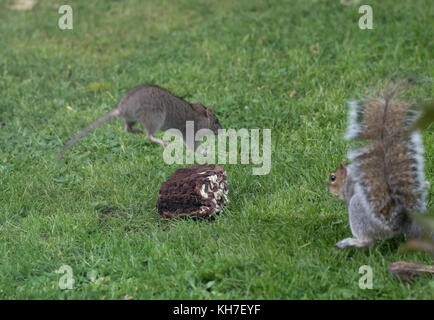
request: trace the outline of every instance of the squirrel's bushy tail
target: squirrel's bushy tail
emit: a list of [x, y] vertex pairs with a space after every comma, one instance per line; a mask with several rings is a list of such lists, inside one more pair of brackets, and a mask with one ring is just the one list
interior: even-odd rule
[[418, 116], [417, 112], [406, 102], [397, 100], [396, 96], [403, 88], [397, 88], [383, 94], [380, 98], [366, 100], [359, 102], [350, 102], [349, 123], [346, 139], [364, 139], [372, 141], [369, 145], [352, 151], [348, 155], [354, 162], [355, 173], [359, 178], [375, 213], [387, 219], [393, 217], [395, 213], [426, 211], [423, 147], [421, 136], [419, 132], [409, 133], [409, 129]]
[[105, 122], [110, 119], [119, 115], [119, 111], [116, 109], [104, 115], [78, 133], [75, 137], [69, 140], [58, 154], [56, 158], [56, 163], [58, 163], [66, 151], [79, 140], [83, 137], [88, 133], [93, 130], [101, 124]]

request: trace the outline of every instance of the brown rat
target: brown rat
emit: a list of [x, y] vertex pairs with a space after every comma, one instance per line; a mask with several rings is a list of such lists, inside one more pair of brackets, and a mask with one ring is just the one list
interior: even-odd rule
[[[65, 152], [80, 139], [93, 130], [101, 124], [114, 117], [120, 117], [124, 118], [125, 130], [132, 133], [141, 133], [143, 131], [131, 128], [137, 123], [140, 123], [146, 130], [148, 140], [166, 146], [165, 142], [154, 137], [153, 134], [160, 129], [165, 130], [172, 128], [177, 129], [181, 131], [185, 142], [186, 136], [186, 121], [194, 121], [195, 132], [201, 129], [210, 129], [216, 134], [222, 128], [217, 118], [214, 114], [212, 110], [207, 108], [200, 102], [192, 104], [162, 88], [152, 85], [140, 85], [127, 92], [121, 99], [115, 109], [101, 117], [90, 125], [85, 128], [73, 138], [67, 142], [57, 156], [56, 162], [59, 162]], [[196, 150], [198, 146], [195, 142], [194, 149]]]

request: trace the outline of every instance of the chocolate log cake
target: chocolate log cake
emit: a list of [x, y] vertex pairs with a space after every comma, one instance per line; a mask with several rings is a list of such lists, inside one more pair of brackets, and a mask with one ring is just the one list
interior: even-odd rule
[[197, 165], [187, 168], [178, 169], [167, 181], [163, 182], [158, 195], [157, 208], [161, 216], [165, 218], [175, 218], [191, 216], [194, 217], [208, 217], [216, 214], [223, 210], [224, 206], [229, 203], [227, 185], [226, 172], [223, 167], [217, 167], [214, 165]]

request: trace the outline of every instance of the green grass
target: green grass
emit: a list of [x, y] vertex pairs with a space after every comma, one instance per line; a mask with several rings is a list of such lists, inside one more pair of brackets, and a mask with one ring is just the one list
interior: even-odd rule
[[[42, 1], [30, 12], [17, 12], [6, 9], [7, 0], [0, 0], [0, 295], [2, 299], [120, 299], [126, 295], [143, 299], [434, 299], [433, 279], [421, 278], [410, 284], [400, 283], [386, 270], [387, 264], [400, 260], [432, 264], [431, 257], [422, 253], [398, 253], [403, 237], [377, 243], [375, 247], [365, 250], [336, 250], [333, 244], [350, 235], [345, 204], [327, 192], [326, 183], [329, 172], [335, 168], [350, 146], [342, 137], [346, 127], [346, 100], [380, 87], [386, 80], [414, 76], [424, 81], [410, 92], [414, 99], [432, 98], [434, 6], [430, 0], [398, 1], [365, 1], [373, 6], [374, 30], [360, 30], [358, 8], [341, 6], [338, 1], [261, 1], [257, 0], [221, 1], [138, 1], [70, 1], [74, 11], [74, 30], [64, 32], [57, 27], [59, 15], [53, 1]], [[65, 142], [85, 126], [116, 106], [107, 91], [119, 100], [127, 90], [141, 83], [152, 83], [162, 86], [192, 102], [199, 101], [212, 108], [225, 128], [272, 128], [272, 170], [268, 176], [252, 176], [252, 165], [226, 165], [231, 203], [226, 212], [213, 221], [167, 221], [160, 218], [155, 207], [159, 187], [179, 166], [167, 166], [162, 159], [162, 148], [147, 141], [145, 136], [125, 133], [121, 120], [115, 118], [100, 127], [67, 152], [61, 166], [55, 166], [55, 156]], [[431, 182], [427, 205], [433, 208], [434, 138], [432, 126], [424, 132], [427, 180]], [[58, 286], [60, 275], [54, 272], [64, 264], [71, 265], [75, 281], [74, 290], [61, 291]], [[374, 286], [373, 290], [361, 290], [358, 285], [362, 264], [373, 267]], [[92, 93], [83, 88], [94, 82], [110, 83], [110, 88]], [[88, 272], [96, 272], [96, 282], [89, 281]], [[74, 83], [68, 80], [68, 64], [71, 68]]]

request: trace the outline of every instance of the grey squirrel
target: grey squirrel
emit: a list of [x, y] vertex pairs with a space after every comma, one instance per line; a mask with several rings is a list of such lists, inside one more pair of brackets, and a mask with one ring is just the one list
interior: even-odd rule
[[350, 246], [361, 248], [373, 246], [376, 239], [385, 239], [400, 233], [404, 233], [411, 237], [419, 237], [422, 232], [421, 228], [410, 219], [409, 214], [426, 211], [426, 185], [424, 169], [423, 145], [420, 131], [408, 132], [418, 115], [408, 102], [396, 100], [396, 95], [408, 85], [404, 85], [385, 92], [378, 98], [350, 102], [349, 121], [346, 139], [362, 139], [371, 141], [368, 145], [352, 151], [347, 155], [353, 162], [347, 165], [342, 161], [339, 168], [330, 174], [328, 188], [332, 194], [346, 201], [349, 217], [349, 222], [353, 237], [338, 242], [336, 246], [341, 249]]
[[[100, 125], [110, 119], [119, 116], [124, 118], [125, 130], [132, 133], [142, 133], [141, 130], [133, 129], [133, 127], [138, 121], [146, 130], [147, 138], [152, 142], [166, 146], [165, 142], [154, 137], [153, 134], [160, 129], [163, 130], [174, 128], [180, 130], [185, 142], [186, 130], [186, 121], [194, 121], [195, 131], [206, 128], [212, 130], [216, 135], [222, 127], [219, 121], [211, 109], [207, 108], [200, 102], [192, 104], [175, 95], [164, 89], [154, 85], [140, 85], [127, 92], [121, 99], [115, 109], [101, 117], [78, 133], [75, 137], [68, 141], [57, 155], [56, 162], [59, 162], [65, 152], [80, 139]], [[188, 146], [196, 151], [200, 145], [196, 141], [194, 146]]]

